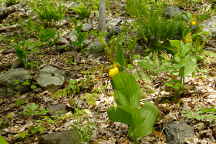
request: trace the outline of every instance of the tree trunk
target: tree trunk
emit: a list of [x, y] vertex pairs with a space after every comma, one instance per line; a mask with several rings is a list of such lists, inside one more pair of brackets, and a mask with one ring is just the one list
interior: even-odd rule
[[106, 9], [105, 0], [100, 0], [99, 5], [99, 23], [98, 27], [99, 31], [104, 32], [106, 32], [106, 19], [105, 15]]

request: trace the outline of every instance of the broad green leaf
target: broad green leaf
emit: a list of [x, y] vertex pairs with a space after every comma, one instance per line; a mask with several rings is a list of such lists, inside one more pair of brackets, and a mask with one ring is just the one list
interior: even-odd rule
[[130, 136], [136, 139], [150, 134], [152, 133], [154, 124], [157, 119], [159, 115], [159, 111], [157, 107], [153, 104], [149, 102], [146, 102], [142, 108], [142, 109], [139, 110], [139, 113], [138, 113], [136, 118], [134, 120], [133, 118], [134, 125], [133, 126], [129, 128], [129, 136]]
[[197, 67], [197, 63], [196, 58], [194, 58], [190, 56], [186, 59], [185, 66], [184, 74], [186, 77], [189, 73], [190, 74], [195, 71]]
[[128, 125], [131, 125], [132, 123], [132, 119], [131, 114], [125, 111], [119, 107], [112, 107], [110, 108], [109, 108], [107, 112], [110, 119], [111, 120], [115, 122], [120, 122], [124, 123]]
[[130, 105], [130, 104], [126, 96], [121, 93], [121, 91], [117, 90], [114, 89], [115, 96], [115, 100], [117, 104], [123, 106]]
[[181, 42], [178, 40], [169, 40], [171, 46], [176, 48], [180, 48], [181, 46]]
[[5, 137], [0, 136], [0, 144], [10, 144], [3, 138]]
[[[136, 81], [134, 77], [131, 75], [125, 72], [120, 72], [120, 73], [113, 77], [112, 81], [113, 87], [115, 90], [115, 96], [118, 101], [117, 100], [117, 104], [121, 104], [119, 105], [126, 104], [131, 105], [135, 107], [138, 107], [139, 105], [139, 100], [141, 95], [141, 91], [139, 85]], [[120, 101], [124, 99], [124, 103], [123, 101]]]

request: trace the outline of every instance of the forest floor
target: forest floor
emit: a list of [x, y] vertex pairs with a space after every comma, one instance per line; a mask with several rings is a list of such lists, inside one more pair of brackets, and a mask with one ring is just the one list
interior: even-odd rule
[[[108, 75], [108, 70], [112, 64], [104, 53], [95, 51], [91, 52], [85, 49], [92, 45], [97, 38], [96, 33], [98, 20], [97, 15], [97, 10], [91, 5], [92, 10], [88, 18], [79, 19], [80, 15], [72, 11], [67, 12], [66, 18], [53, 25], [44, 28], [53, 28], [59, 32], [58, 40], [51, 41], [44, 36], [38, 37], [34, 34], [44, 30], [39, 26], [43, 24], [37, 16], [32, 11], [29, 5], [18, 3], [7, 7], [18, 6], [13, 10], [8, 12], [5, 17], [1, 11], [7, 8], [3, 3], [0, 12], [0, 80], [6, 71], [23, 67], [20, 63], [15, 48], [21, 46], [28, 49], [24, 52], [28, 54], [28, 69], [32, 77], [31, 82], [26, 86], [31, 89], [24, 92], [19, 90], [11, 96], [2, 95], [4, 84], [0, 82], [0, 136], [2, 136], [11, 144], [35, 144], [40, 143], [40, 137], [48, 133], [60, 132], [74, 128], [78, 129], [83, 143], [98, 144], [128, 144], [133, 143], [127, 134], [128, 130], [127, 125], [117, 122], [111, 122], [108, 117], [106, 112], [108, 108], [114, 104], [113, 91], [111, 83], [111, 79]], [[175, 121], [187, 123], [193, 130], [194, 134], [187, 143], [190, 144], [216, 144], [216, 58], [213, 51], [210, 56], [205, 49], [204, 59], [198, 64], [199, 69], [191, 76], [185, 78], [185, 88], [184, 93], [178, 101], [173, 100], [173, 91], [168, 88], [164, 85], [169, 76], [167, 73], [161, 73], [153, 78], [154, 80], [139, 78], [138, 81], [143, 91], [143, 96], [141, 102], [150, 101], [154, 103], [160, 109], [160, 117], [154, 127], [154, 132], [150, 135], [144, 137], [137, 143], [144, 144], [167, 144], [167, 135], [166, 130], [169, 124]], [[64, 72], [65, 82], [59, 87], [41, 87], [36, 80], [41, 69], [48, 65], [52, 66]], [[111, 27], [121, 25], [122, 21], [128, 20], [124, 10], [125, 1], [111, 1], [107, 13], [107, 25]], [[86, 40], [80, 40], [75, 46], [71, 46], [71, 37], [77, 36], [72, 33], [75, 27], [75, 21], [84, 25], [87, 27], [76, 30], [89, 36], [85, 37], [78, 33], [79, 40], [83, 38]], [[200, 11], [196, 8], [210, 3], [204, 2], [197, 3], [193, 5], [185, 6], [185, 10], [191, 11], [195, 13]], [[210, 38], [205, 46], [216, 45], [216, 38]], [[65, 6], [71, 7], [74, 2], [64, 1]], [[129, 72], [136, 73], [139, 69], [133, 69]], [[41, 39], [42, 43], [36, 43], [37, 39]], [[59, 114], [54, 112], [58, 110], [63, 111]], [[71, 32], [70, 39], [66, 36]], [[208, 15], [215, 15], [215, 13], [211, 13]], [[215, 8], [214, 4], [210, 5]]]

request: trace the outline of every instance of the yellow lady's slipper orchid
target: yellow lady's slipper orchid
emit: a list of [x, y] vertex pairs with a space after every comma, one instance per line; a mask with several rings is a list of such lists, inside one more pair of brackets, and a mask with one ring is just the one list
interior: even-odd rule
[[191, 24], [192, 26], [197, 25], [197, 21], [193, 20], [192, 22], [191, 20]]
[[116, 66], [115, 66], [109, 70], [109, 76], [112, 77], [119, 73], [119, 68]]

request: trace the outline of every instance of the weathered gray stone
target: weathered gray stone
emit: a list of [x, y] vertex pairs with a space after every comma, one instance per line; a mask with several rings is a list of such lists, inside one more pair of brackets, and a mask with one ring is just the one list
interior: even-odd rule
[[54, 116], [64, 114], [68, 111], [66, 111], [66, 106], [63, 104], [58, 104], [54, 105], [48, 105], [48, 110], [51, 115], [56, 115]]
[[20, 81], [18, 82], [22, 82], [26, 80], [30, 80], [32, 78], [30, 72], [22, 68], [18, 68], [16, 69], [10, 69], [9, 71], [3, 72], [0, 73], [0, 84], [6, 85], [10, 84], [8, 85], [14, 85], [14, 83]]
[[[11, 69], [5, 72], [1, 72], [0, 75], [0, 96], [14, 96], [17, 91], [22, 93], [27, 91], [30, 90], [30, 81], [31, 81], [32, 77], [29, 71], [26, 70], [22, 68], [18, 68], [16, 69]], [[29, 83], [29, 84], [24, 83], [27, 82]]]
[[74, 129], [70, 130], [61, 132], [56, 132], [49, 134], [43, 135], [39, 140], [39, 144], [80, 144], [80, 137], [78, 132]]
[[200, 24], [202, 28], [202, 29], [204, 32], [208, 32], [211, 37], [216, 37], [216, 16], [212, 16], [212, 17], [208, 19], [202, 23]]
[[185, 142], [189, 139], [194, 137], [194, 133], [193, 128], [186, 123], [182, 121], [176, 121], [169, 123], [165, 128], [165, 132], [167, 140], [167, 144], [184, 144], [184, 142]]
[[46, 66], [42, 69], [41, 69], [39, 74], [36, 80], [39, 85], [44, 88], [51, 87], [58, 87], [63, 85], [65, 80], [64, 73], [64, 72], [60, 70], [55, 67], [49, 65], [47, 66]]

